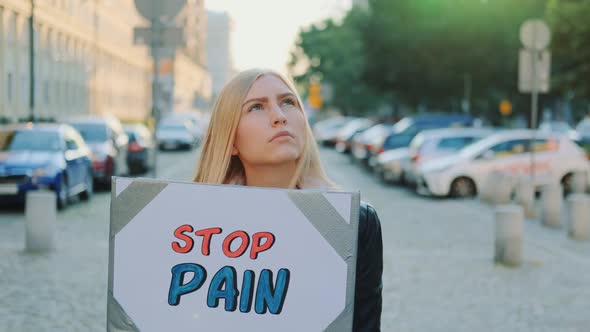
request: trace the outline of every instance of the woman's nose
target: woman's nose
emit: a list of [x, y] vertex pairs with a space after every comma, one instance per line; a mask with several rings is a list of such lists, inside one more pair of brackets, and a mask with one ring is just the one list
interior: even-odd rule
[[286, 124], [287, 119], [283, 110], [277, 105], [273, 105], [272, 108], [271, 112], [272, 122], [273, 125]]

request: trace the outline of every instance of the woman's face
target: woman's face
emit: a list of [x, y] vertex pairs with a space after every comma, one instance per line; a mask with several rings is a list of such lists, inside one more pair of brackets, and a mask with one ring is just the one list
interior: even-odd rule
[[238, 156], [243, 163], [253, 166], [257, 166], [281, 164], [296, 161], [302, 154], [305, 136], [305, 117], [295, 95], [281, 79], [273, 75], [264, 75], [254, 82], [241, 107], [241, 115], [236, 134], [232, 154]]

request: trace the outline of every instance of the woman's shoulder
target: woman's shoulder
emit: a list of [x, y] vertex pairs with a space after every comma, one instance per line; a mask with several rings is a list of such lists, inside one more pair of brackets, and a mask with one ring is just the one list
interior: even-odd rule
[[380, 220], [376, 211], [374, 207], [369, 203], [362, 201], [360, 202], [359, 217], [359, 233], [370, 237], [372, 234], [381, 233], [381, 227]]

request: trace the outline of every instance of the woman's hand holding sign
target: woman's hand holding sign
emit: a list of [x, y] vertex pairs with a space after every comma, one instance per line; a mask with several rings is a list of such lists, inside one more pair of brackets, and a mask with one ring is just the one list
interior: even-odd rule
[[[211, 308], [218, 307], [220, 299], [225, 299], [225, 311], [235, 311], [239, 303], [240, 312], [246, 313], [251, 311], [252, 300], [255, 299], [255, 313], [264, 314], [268, 311], [272, 314], [280, 314], [287, 294], [290, 275], [290, 271], [284, 268], [279, 270], [274, 286], [272, 270], [264, 269], [260, 273], [254, 297], [254, 287], [255, 275], [254, 271], [248, 270], [244, 271], [241, 290], [238, 291], [236, 268], [229, 266], [224, 266], [213, 276], [208, 290], [207, 301], [207, 306]], [[253, 235], [251, 241], [249, 234], [241, 230], [233, 232], [226, 236], [221, 244], [224, 255], [229, 258], [240, 258], [250, 246], [250, 259], [256, 260], [259, 254], [270, 249], [276, 240], [271, 232], [258, 232]], [[199, 290], [207, 279], [207, 271], [203, 266], [193, 263], [183, 263], [172, 267], [172, 275], [168, 298], [169, 305], [175, 306], [180, 303], [180, 296]], [[215, 235], [222, 234], [223, 230], [218, 227], [202, 229], [195, 232], [191, 225], [186, 224], [179, 227], [174, 231], [174, 236], [183, 243], [174, 240], [171, 245], [174, 252], [184, 254], [191, 252], [195, 243], [191, 233], [198, 237], [202, 237], [201, 254], [209, 257], [211, 244]], [[183, 285], [184, 275], [189, 272], [193, 272], [193, 278]], [[239, 238], [241, 242], [238, 248], [232, 251], [232, 243]]]

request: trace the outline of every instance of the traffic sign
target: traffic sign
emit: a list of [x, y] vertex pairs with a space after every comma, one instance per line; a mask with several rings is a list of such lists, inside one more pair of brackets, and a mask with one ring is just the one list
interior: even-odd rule
[[162, 23], [170, 22], [182, 9], [186, 4], [186, 0], [134, 0], [136, 8], [141, 15], [152, 22], [158, 20]]
[[184, 29], [177, 27], [164, 26], [159, 29], [161, 31], [156, 31], [155, 27], [134, 27], [134, 44], [147, 45], [156, 48], [168, 48], [173, 49], [181, 46], [184, 42]]
[[551, 56], [549, 51], [542, 51], [542, 52], [526, 50], [521, 50], [519, 56], [519, 91], [525, 93], [537, 92], [541, 93], [545, 93], [549, 92], [550, 84], [550, 70]]
[[319, 109], [323, 107], [322, 89], [321, 85], [318, 83], [310, 83], [308, 87], [309, 92], [308, 101], [309, 105], [313, 108], [315, 109]]
[[538, 19], [531, 19], [524, 22], [520, 30], [520, 38], [523, 45], [528, 49], [540, 51], [545, 49], [549, 45], [550, 39], [550, 32], [549, 28], [546, 23], [542, 20]]
[[281, 190], [233, 186], [223, 186], [144, 179], [114, 178], [112, 189], [107, 324], [107, 331], [178, 331], [194, 329], [205, 331], [352, 331], [355, 276], [360, 198], [358, 192], [303, 190]]

